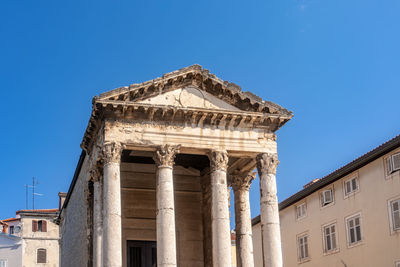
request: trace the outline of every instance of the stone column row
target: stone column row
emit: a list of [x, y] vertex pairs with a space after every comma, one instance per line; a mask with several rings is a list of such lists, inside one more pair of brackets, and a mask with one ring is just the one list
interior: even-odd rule
[[[117, 267], [122, 266], [121, 198], [120, 183], [120, 162], [123, 146], [117, 142], [105, 143], [102, 150], [103, 176], [102, 182], [99, 173], [92, 175], [100, 178], [94, 180], [94, 267], [104, 266]], [[179, 146], [164, 145], [158, 148], [153, 158], [157, 167], [156, 181], [157, 213], [157, 258], [158, 266], [163, 267], [177, 266], [176, 249], [175, 214], [173, 175], [174, 156], [179, 152]], [[227, 187], [227, 179], [228, 155], [226, 151], [212, 151], [209, 155], [210, 162], [211, 198], [212, 257], [214, 267], [231, 267], [231, 245], [229, 215], [229, 199]], [[261, 219], [263, 262], [265, 267], [282, 267], [282, 261], [278, 205], [276, 193], [276, 168], [279, 162], [275, 154], [259, 154], [257, 158], [257, 167], [260, 179], [261, 203]], [[254, 267], [249, 196], [249, 190], [251, 182], [254, 178], [254, 174], [243, 174], [237, 173], [231, 176], [231, 183], [235, 196], [235, 205], [237, 240], [237, 258], [238, 266]]]
[[[257, 156], [257, 165], [260, 181], [261, 227], [262, 241], [263, 267], [282, 267], [282, 259], [279, 214], [277, 195], [276, 178], [276, 169], [279, 162], [276, 154], [263, 153]], [[237, 254], [237, 267], [253, 267], [254, 263], [252, 237], [252, 229], [250, 209], [249, 192], [250, 186], [255, 177], [255, 173], [236, 173], [230, 176], [230, 182], [234, 191], [235, 203], [236, 242]]]

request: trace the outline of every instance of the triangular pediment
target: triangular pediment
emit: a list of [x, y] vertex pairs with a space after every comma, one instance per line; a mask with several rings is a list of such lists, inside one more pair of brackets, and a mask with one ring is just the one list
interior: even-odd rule
[[211, 94], [193, 86], [186, 86], [188, 87], [181, 88], [158, 95], [141, 100], [135, 103], [149, 104], [152, 105], [160, 105], [173, 106], [187, 108], [192, 108], [213, 109], [235, 111], [241, 111], [240, 109], [222, 100]]
[[149, 81], [118, 88], [101, 94], [93, 98], [93, 107], [92, 114], [81, 145], [85, 151], [90, 151], [102, 124], [103, 118], [124, 119], [147, 122], [174, 123], [178, 125], [187, 125], [203, 127], [210, 127], [247, 129], [262, 128], [273, 133], [293, 117], [291, 112], [272, 102], [264, 100], [248, 91], [242, 91], [241, 87], [233, 83], [221, 80], [207, 70], [198, 65], [193, 65], [173, 72], [167, 73], [160, 77]]
[[95, 101], [111, 101], [123, 103], [139, 103], [144, 100], [151, 99], [150, 102], [158, 101], [163, 99], [161, 95], [172, 92], [171, 96], [177, 94], [174, 91], [190, 87], [196, 88], [202, 92], [207, 93], [208, 100], [205, 100], [205, 104], [217, 107], [223, 109], [224, 105], [229, 105], [228, 111], [233, 107], [240, 111], [249, 112], [254, 112], [266, 114], [272, 114], [292, 118], [292, 113], [278, 105], [269, 101], [265, 101], [259, 97], [247, 91], [242, 91], [240, 86], [230, 82], [221, 80], [212, 73], [198, 65], [194, 65], [176, 71], [165, 74], [161, 77], [145, 82], [115, 89], [100, 95]]

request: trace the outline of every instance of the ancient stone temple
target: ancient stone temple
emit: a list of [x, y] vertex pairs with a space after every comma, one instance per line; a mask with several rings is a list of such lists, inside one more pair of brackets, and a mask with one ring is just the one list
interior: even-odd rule
[[115, 267], [126, 266], [193, 267], [200, 266], [231, 267], [231, 250], [229, 204], [229, 188], [234, 190], [236, 225], [237, 265], [244, 267], [254, 267], [249, 196], [249, 189], [257, 168], [260, 179], [261, 196], [260, 200], [264, 267], [282, 267], [280, 232], [275, 173], [278, 164], [275, 132], [292, 117], [292, 113], [273, 103], [265, 101], [249, 92], [243, 92], [238, 85], [221, 80], [198, 65], [193, 65], [144, 83], [130, 85], [104, 93], [93, 99], [93, 110], [81, 146], [83, 151], [59, 218], [60, 226], [61, 266], [100, 266]]

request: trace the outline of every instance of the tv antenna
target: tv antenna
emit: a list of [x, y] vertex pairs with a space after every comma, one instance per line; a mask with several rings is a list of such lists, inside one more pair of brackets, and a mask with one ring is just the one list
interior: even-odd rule
[[34, 204], [35, 206], [35, 196], [43, 196], [43, 194], [37, 193], [35, 191], [36, 186], [39, 184], [38, 180], [34, 177], [32, 177], [32, 185], [25, 184], [26, 192], [26, 209], [28, 209], [28, 200], [29, 188], [32, 188], [32, 209], [35, 209]]

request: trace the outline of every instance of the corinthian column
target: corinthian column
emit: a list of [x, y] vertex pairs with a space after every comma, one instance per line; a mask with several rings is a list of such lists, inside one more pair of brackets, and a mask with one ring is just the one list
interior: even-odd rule
[[162, 267], [166, 267], [177, 266], [176, 251], [176, 240], [175, 217], [174, 197], [173, 174], [173, 168], [175, 155], [179, 152], [179, 146], [164, 145], [158, 148], [153, 158], [157, 166], [156, 189], [157, 210], [156, 214], [157, 242], [157, 266]]
[[266, 153], [257, 155], [257, 168], [259, 173], [260, 183], [261, 205], [261, 225], [262, 237], [263, 259], [264, 267], [282, 267], [282, 260], [281, 241], [280, 230], [279, 213], [277, 197], [276, 174], [276, 169], [279, 162], [276, 154], [269, 154]]
[[250, 186], [255, 177], [255, 173], [252, 172], [248, 174], [246, 173], [235, 174], [231, 176], [231, 184], [234, 192], [235, 208], [236, 239], [236, 246], [237, 252], [236, 256], [237, 260], [237, 267], [254, 267], [253, 249], [252, 236], [252, 229], [250, 209], [249, 192]]
[[213, 267], [231, 267], [231, 247], [230, 228], [227, 185], [227, 177], [228, 155], [226, 151], [212, 151], [209, 155], [211, 166], [211, 174], [210, 172], [211, 180], [211, 209], [212, 231]]
[[94, 206], [93, 207], [93, 267], [102, 267], [102, 236], [103, 220], [102, 222], [103, 214], [102, 210], [103, 208], [103, 200], [102, 202], [103, 195], [101, 174], [99, 168], [96, 164], [90, 172], [91, 178], [93, 181]]
[[110, 143], [105, 143], [102, 150], [103, 154], [104, 167], [103, 172], [104, 194], [104, 209], [103, 256], [103, 265], [109, 267], [122, 267], [122, 240], [121, 217], [121, 202], [120, 179], [120, 165], [121, 153], [124, 147], [118, 143], [112, 142]]

